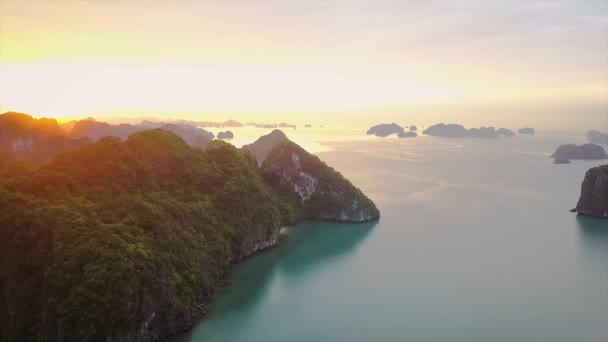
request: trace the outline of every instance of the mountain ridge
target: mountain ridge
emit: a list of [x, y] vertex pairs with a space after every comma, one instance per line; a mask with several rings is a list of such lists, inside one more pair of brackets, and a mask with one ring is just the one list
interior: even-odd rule
[[[53, 161], [36, 169], [0, 165], [0, 170], [10, 170], [0, 181], [0, 248], [4, 255], [0, 268], [0, 328], [2, 340], [28, 340], [45, 335], [49, 341], [81, 340], [157, 341], [179, 333], [193, 324], [206, 308], [231, 264], [278, 243], [280, 227], [304, 219], [315, 218], [296, 201], [285, 201], [284, 197], [296, 194], [280, 192], [270, 182], [282, 179], [263, 171], [251, 152], [218, 140], [210, 141], [204, 150], [189, 146], [182, 138], [167, 130], [154, 129], [133, 133], [125, 142], [116, 137], [107, 137], [56, 157]], [[297, 152], [304, 159], [313, 158], [322, 172], [337, 177], [334, 171], [300, 148]], [[342, 178], [337, 184], [355, 194], [365, 196], [349, 182]], [[270, 157], [290, 150], [274, 145]], [[352, 222], [336, 211], [334, 218]], [[327, 209], [317, 219], [327, 219]], [[353, 217], [375, 219], [367, 214]], [[288, 142], [291, 149], [298, 145]]]

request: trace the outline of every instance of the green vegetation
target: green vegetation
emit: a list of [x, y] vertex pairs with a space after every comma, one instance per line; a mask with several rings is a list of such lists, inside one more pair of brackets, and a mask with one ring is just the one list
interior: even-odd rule
[[37, 170], [15, 173], [0, 182], [0, 248], [3, 252], [0, 268], [0, 328], [3, 340], [96, 340], [143, 339], [140, 332], [154, 338], [175, 333], [188, 326], [227, 269], [231, 260], [241, 258], [269, 245], [277, 236], [281, 221], [275, 197], [267, 188], [251, 155], [219, 140], [212, 142], [205, 152], [188, 147], [182, 139], [163, 129], [134, 133], [126, 143], [116, 138], [104, 138], [79, 150], [61, 155], [53, 162]]
[[[144, 341], [155, 340], [175, 334], [190, 326], [208, 301], [231, 263], [277, 243], [280, 226], [303, 218], [356, 221], [378, 218], [378, 212], [372, 202], [338, 173], [293, 143], [287, 142], [274, 147], [261, 170], [250, 152], [221, 141], [211, 141], [204, 150], [188, 146], [183, 139], [161, 128], [132, 134], [125, 142], [115, 137], [107, 137], [56, 157], [51, 163], [35, 168], [20, 160], [15, 154], [5, 153], [0, 160], [0, 251], [0, 338], [7, 341], [66, 341]], [[304, 203], [295, 190], [301, 182], [294, 178], [291, 185], [282, 178], [281, 167], [286, 175], [304, 171], [319, 180], [317, 190]], [[297, 165], [288, 162], [294, 152], [302, 163]]]

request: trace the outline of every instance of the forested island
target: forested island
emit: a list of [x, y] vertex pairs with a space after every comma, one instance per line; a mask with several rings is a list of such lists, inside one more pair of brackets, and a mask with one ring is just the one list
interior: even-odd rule
[[117, 137], [103, 137], [96, 141], [73, 146], [42, 166], [32, 164], [6, 142], [0, 162], [0, 247], [3, 257], [0, 266], [0, 329], [2, 341], [23, 341], [43, 339], [50, 341], [153, 341], [166, 338], [187, 329], [205, 309], [231, 263], [278, 243], [280, 228], [303, 219], [357, 222], [377, 219], [380, 214], [374, 203], [340, 174], [277, 131], [242, 150], [222, 141], [207, 141], [204, 148], [196, 147], [171, 131], [158, 128], [133, 133], [124, 141]]

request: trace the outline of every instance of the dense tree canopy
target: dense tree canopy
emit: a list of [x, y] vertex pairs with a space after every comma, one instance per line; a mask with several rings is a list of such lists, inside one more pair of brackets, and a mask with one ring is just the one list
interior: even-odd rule
[[[133, 133], [125, 142], [116, 137], [107, 137], [56, 157], [52, 162], [36, 168], [20, 160], [14, 153], [4, 153], [0, 159], [0, 249], [0, 332], [2, 340], [13, 341], [45, 340], [52, 341], [151, 341], [174, 334], [189, 326], [201, 311], [231, 263], [277, 243], [280, 227], [304, 218], [352, 221], [378, 218], [379, 214], [372, 202], [338, 173], [293, 143], [284, 141], [271, 150], [261, 169], [251, 152], [217, 140], [209, 142], [205, 149], [192, 147], [174, 133], [162, 128]], [[285, 184], [284, 174], [305, 175], [316, 178], [319, 190], [304, 202], [295, 191], [299, 183]]]
[[277, 235], [281, 220], [274, 196], [266, 187], [251, 155], [220, 141], [213, 142], [205, 152], [187, 146], [182, 139], [165, 130], [152, 130], [134, 134], [125, 142], [109, 137], [78, 150], [61, 155], [52, 163], [33, 171], [27, 169], [4, 179], [0, 184], [0, 248], [3, 252], [0, 276], [0, 318], [3, 337], [8, 340], [32, 340], [44, 335], [51, 340], [100, 340], [125, 338], [147, 325], [152, 335], [173, 333], [186, 326], [227, 268], [230, 261], [252, 253], [273, 235]]

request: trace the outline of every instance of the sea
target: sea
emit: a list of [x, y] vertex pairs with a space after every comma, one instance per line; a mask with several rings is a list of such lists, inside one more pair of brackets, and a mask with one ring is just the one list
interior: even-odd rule
[[[378, 221], [359, 224], [307, 222], [282, 229], [280, 244], [234, 266], [229, 273], [227, 285], [209, 307], [203, 318], [187, 332], [174, 340], [181, 342], [237, 341], [272, 342], [354, 341], [471, 342], [608, 342], [608, 220], [577, 216], [569, 211], [576, 206], [585, 172], [607, 161], [574, 161], [570, 164], [554, 165], [549, 155], [562, 143], [585, 143], [584, 134], [541, 134], [498, 139], [444, 138], [421, 135], [417, 138], [369, 137], [364, 131], [313, 127], [283, 130], [286, 134], [350, 180], [375, 202], [382, 215]], [[235, 131], [235, 146], [247, 143], [270, 130]]]

